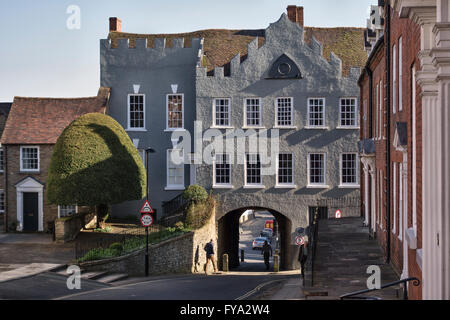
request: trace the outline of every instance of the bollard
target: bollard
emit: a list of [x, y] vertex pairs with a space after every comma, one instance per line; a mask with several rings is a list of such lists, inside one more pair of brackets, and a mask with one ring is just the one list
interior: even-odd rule
[[228, 259], [228, 254], [223, 254], [223, 270], [224, 272], [228, 272], [229, 271], [228, 266], [229, 266]]
[[275, 272], [279, 272], [279, 258], [278, 254], [275, 254], [273, 260], [273, 271]]
[[241, 262], [244, 262], [244, 251], [245, 250], [241, 249]]

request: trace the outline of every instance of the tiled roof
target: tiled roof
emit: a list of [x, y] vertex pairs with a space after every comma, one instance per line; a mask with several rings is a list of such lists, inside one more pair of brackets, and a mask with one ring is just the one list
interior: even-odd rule
[[[257, 36], [259, 39], [259, 47], [265, 42], [265, 30], [238, 30], [210, 29], [187, 33], [171, 34], [139, 34], [120, 32], [110, 32], [109, 35], [113, 47], [117, 45], [117, 39], [126, 38], [130, 39], [130, 46], [134, 47], [136, 38], [148, 38], [148, 47], [153, 47], [154, 38], [166, 38], [167, 42], [167, 46], [171, 47], [171, 39], [176, 38], [185, 38], [185, 47], [189, 47], [191, 38], [204, 38], [204, 54], [206, 55], [205, 64], [209, 73], [215, 66], [224, 66], [226, 71], [228, 63], [239, 51], [243, 60], [247, 52], [247, 45]], [[364, 49], [364, 28], [345, 27], [335, 28], [322, 28], [304, 27], [304, 35], [306, 43], [310, 44], [312, 35], [323, 45], [323, 55], [328, 60], [330, 56], [330, 52], [334, 52], [342, 60], [343, 72], [344, 75], [348, 75], [350, 67], [363, 67], [367, 59], [367, 54]]]
[[110, 90], [109, 88], [100, 88], [97, 97], [71, 98], [41, 98], [15, 97], [1, 139], [1, 144], [54, 144], [64, 129], [74, 120], [83, 114], [95, 112], [105, 113], [108, 102]]

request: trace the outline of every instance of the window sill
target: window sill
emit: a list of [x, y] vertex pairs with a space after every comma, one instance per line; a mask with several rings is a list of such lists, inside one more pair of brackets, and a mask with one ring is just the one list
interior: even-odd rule
[[312, 130], [316, 129], [314, 130], [329, 130], [329, 127], [328, 126], [322, 127], [316, 126], [318, 127], [312, 126], [305, 126], [304, 129]]
[[183, 132], [187, 130], [183, 128], [167, 128], [163, 131], [166, 132], [182, 131]]
[[246, 189], [265, 189], [265, 186], [263, 185], [244, 185], [243, 188]]
[[185, 187], [183, 186], [167, 186], [163, 189], [166, 191], [180, 191], [185, 190]]
[[215, 189], [232, 189], [235, 188], [231, 185], [213, 185], [212, 188]]
[[275, 126], [272, 128], [277, 129], [294, 130], [292, 129], [296, 130], [299, 128], [296, 126]]
[[40, 174], [40, 170], [20, 170], [19, 173], [22, 174]]
[[262, 126], [243, 126], [242, 129], [266, 129], [266, 127]]
[[211, 129], [233, 129], [236, 127], [232, 126], [210, 126]]
[[311, 189], [327, 189], [330, 187], [327, 185], [307, 185], [306, 188]]
[[147, 129], [141, 128], [128, 128], [124, 130], [127, 132], [147, 132]]
[[343, 130], [358, 130], [361, 128], [358, 126], [337, 126], [336, 129]]
[[297, 187], [297, 185], [275, 185], [274, 188], [277, 189], [296, 189]]
[[339, 188], [360, 188], [360, 185], [359, 184], [355, 185], [356, 184], [351, 184], [345, 185], [347, 184], [342, 184], [337, 187]]

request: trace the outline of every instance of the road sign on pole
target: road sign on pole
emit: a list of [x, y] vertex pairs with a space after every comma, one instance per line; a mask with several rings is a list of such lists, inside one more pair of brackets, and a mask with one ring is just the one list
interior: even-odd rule
[[151, 215], [149, 214], [143, 214], [141, 217], [140, 221], [141, 221], [142, 226], [147, 227], [151, 226], [153, 223], [153, 219]]
[[302, 236], [297, 236], [295, 239], [295, 243], [299, 246], [303, 245], [305, 242], [304, 237]]
[[342, 217], [342, 214], [340, 210], [338, 210], [340, 209], [336, 210], [335, 214], [335, 218], [338, 219]]
[[154, 211], [150, 205], [149, 201], [147, 199], [146, 201], [140, 210], [140, 213], [143, 214], [149, 214], [154, 213]]

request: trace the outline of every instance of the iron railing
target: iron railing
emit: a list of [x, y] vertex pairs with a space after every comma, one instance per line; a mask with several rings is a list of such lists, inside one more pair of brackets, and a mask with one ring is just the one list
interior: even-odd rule
[[403, 279], [383, 285], [379, 288], [361, 290], [340, 296], [341, 301], [342, 300], [350, 299], [365, 300], [381, 300], [381, 298], [377, 297], [363, 296], [359, 296], [359, 295], [379, 290], [382, 290], [386, 288], [392, 287], [399, 284], [403, 284], [403, 300], [408, 300], [408, 290], [407, 283], [411, 281], [414, 286], [419, 286], [420, 284], [420, 280], [414, 277], [411, 277]]
[[182, 193], [181, 193], [171, 200], [167, 201], [163, 201], [162, 205], [163, 217], [168, 217], [177, 215], [182, 214], [184, 210], [189, 203], [189, 201], [185, 199], [184, 198]]

